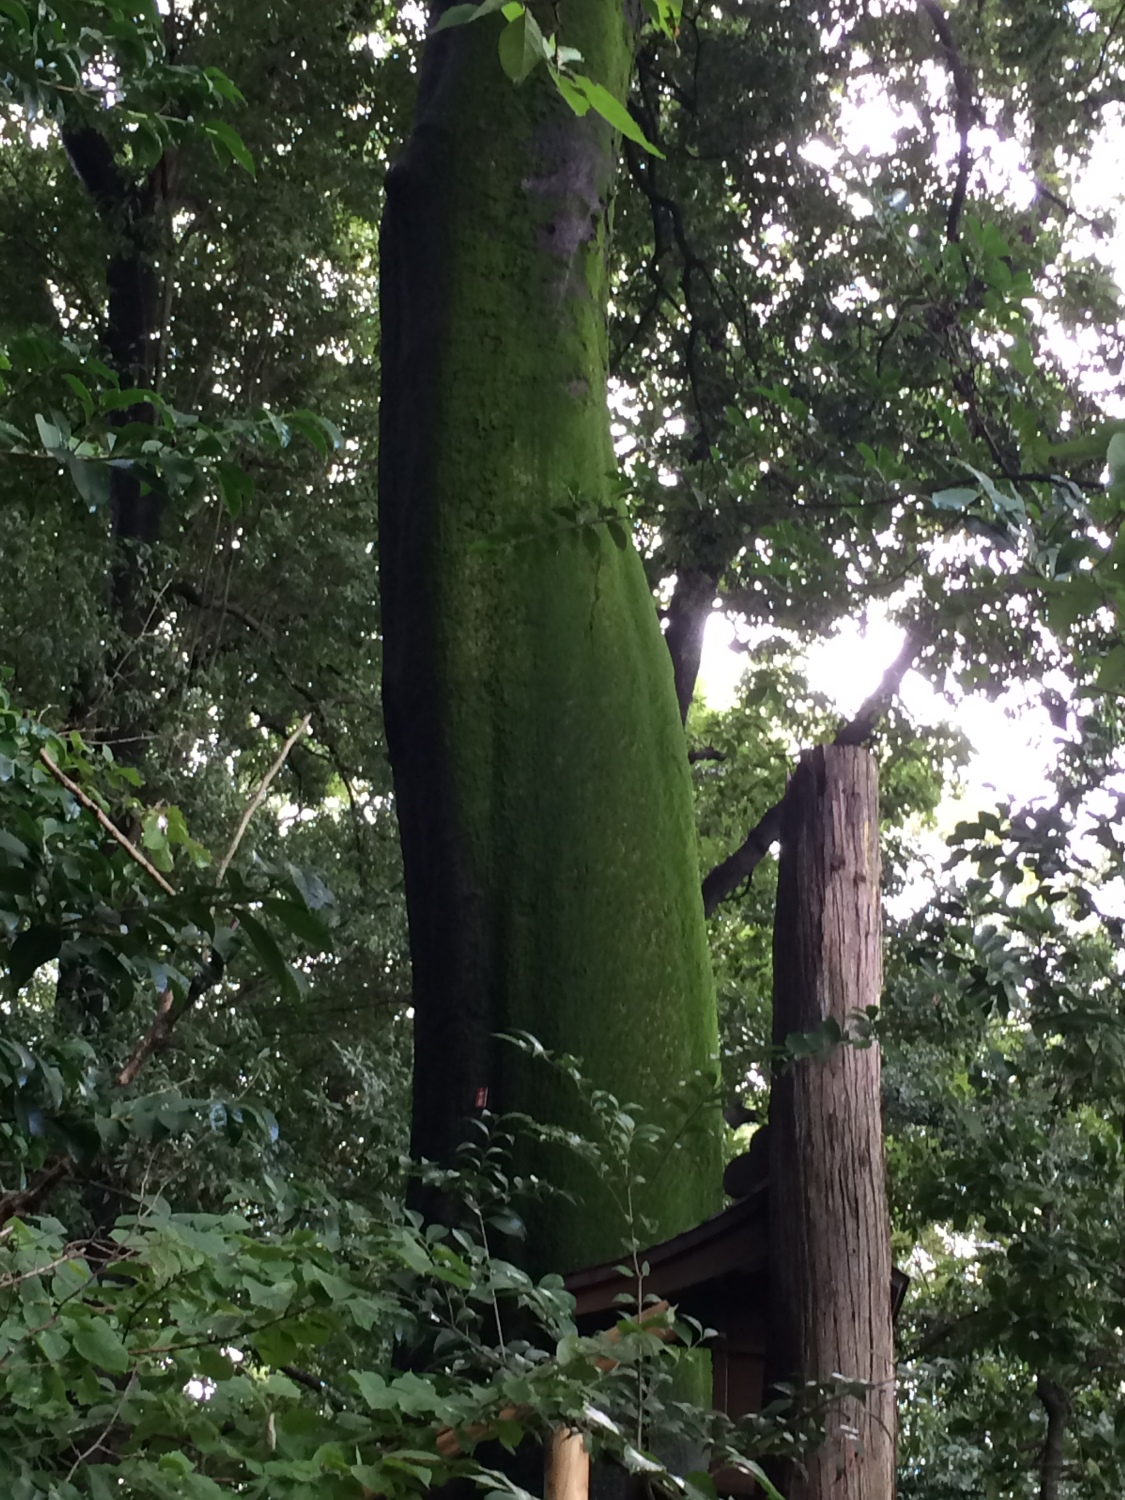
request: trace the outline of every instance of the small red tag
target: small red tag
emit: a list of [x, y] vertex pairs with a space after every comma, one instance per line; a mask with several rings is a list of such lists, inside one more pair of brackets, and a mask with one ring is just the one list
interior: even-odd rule
[[475, 1096], [475, 1107], [478, 1109], [483, 1109], [487, 1107], [488, 1097], [488, 1089], [485, 1085], [477, 1088]]

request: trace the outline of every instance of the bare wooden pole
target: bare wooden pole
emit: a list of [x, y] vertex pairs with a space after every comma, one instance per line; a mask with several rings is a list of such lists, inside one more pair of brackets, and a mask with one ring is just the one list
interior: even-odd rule
[[560, 1427], [552, 1432], [545, 1447], [544, 1500], [589, 1500], [590, 1482], [590, 1458], [581, 1432]]
[[[834, 1401], [823, 1413], [825, 1441], [786, 1482], [788, 1500], [889, 1500], [894, 1493], [895, 1405], [890, 1286], [891, 1269], [880, 1110], [879, 1049], [845, 1043], [782, 1065], [772, 1084], [769, 1119], [771, 1274], [775, 1313], [770, 1362], [772, 1379], [828, 1383], [837, 1375], [868, 1386], [865, 1396]], [[824, 746], [804, 754], [785, 798], [774, 945], [774, 1042], [782, 1047], [792, 1035], [816, 1033], [826, 1020], [855, 1033], [855, 1015], [878, 1003], [882, 984], [879, 879], [877, 770], [870, 754], [857, 746]]]

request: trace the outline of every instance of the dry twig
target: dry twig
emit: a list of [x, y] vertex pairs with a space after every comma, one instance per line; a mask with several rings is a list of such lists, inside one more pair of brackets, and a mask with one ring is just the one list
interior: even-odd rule
[[233, 839], [220, 864], [217, 875], [217, 883], [221, 883], [230, 864], [244, 836], [253, 815], [264, 799], [270, 785], [283, 766], [296, 741], [308, 730], [313, 715], [309, 711], [286, 739], [277, 757], [268, 770], [245, 808]]
[[39, 753], [39, 759], [58, 782], [62, 785], [85, 807], [92, 813], [103, 828], [155, 882], [167, 895], [176, 896], [176, 890], [128, 838], [122, 833], [94, 800], [76, 783], [61, 770], [43, 748]]

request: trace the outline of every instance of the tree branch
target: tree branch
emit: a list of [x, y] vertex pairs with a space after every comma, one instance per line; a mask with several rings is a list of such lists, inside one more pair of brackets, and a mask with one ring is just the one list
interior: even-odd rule
[[854, 717], [840, 725], [833, 743], [837, 745], [858, 746], [863, 744], [871, 737], [879, 721], [900, 690], [902, 679], [915, 662], [924, 643], [920, 633], [908, 630], [899, 653], [886, 670], [879, 684], [863, 703]]
[[966, 196], [971, 163], [968, 137], [973, 115], [973, 81], [956, 42], [947, 17], [937, 0], [918, 0], [919, 5], [929, 17], [946, 56], [956, 95], [955, 120], [960, 142], [959, 148], [957, 174], [947, 217], [946, 236], [950, 243], [956, 242], [959, 236], [959, 223]]
[[1069, 1393], [1060, 1384], [1039, 1373], [1036, 1382], [1036, 1393], [1045, 1408], [1047, 1419], [1047, 1431], [1041, 1459], [1039, 1500], [1058, 1500], [1061, 1482], [1064, 1474], [1064, 1440], [1071, 1404]]
[[244, 836], [253, 815], [264, 799], [270, 785], [283, 766], [294, 744], [308, 730], [312, 717], [310, 710], [285, 741], [279, 754], [266, 773], [245, 809], [233, 839], [219, 866], [216, 883], [220, 884]]
[[[166, 1046], [178, 1021], [192, 1008], [201, 996], [221, 980], [225, 959], [214, 949], [193, 979], [183, 999], [177, 1003], [170, 988], [162, 993], [155, 1019], [116, 1076], [115, 1087], [124, 1089], [132, 1084], [149, 1057]], [[51, 775], [94, 815], [100, 825], [167, 894], [175, 897], [176, 891], [80, 786], [64, 773], [43, 748], [38, 756]], [[75, 1162], [68, 1156], [60, 1157], [27, 1188], [0, 1196], [0, 1226], [16, 1215], [34, 1211], [59, 1182], [71, 1174]], [[313, 715], [308, 712], [287, 739], [245, 808], [234, 837], [219, 868], [216, 884], [221, 882], [253, 816], [297, 740], [307, 731]]]
[[[193, 980], [183, 1000], [177, 1004], [171, 990], [166, 990], [162, 995], [156, 1018], [115, 1079], [117, 1086], [123, 1088], [131, 1084], [150, 1056], [167, 1045], [175, 1026], [205, 992], [219, 982], [224, 972], [224, 959], [213, 948], [208, 960]], [[266, 792], [283, 765], [297, 739], [308, 729], [312, 717], [309, 712], [286, 740], [279, 754], [265, 775], [245, 808], [234, 837], [218, 869], [216, 885], [221, 883], [254, 813], [264, 799]]]
[[749, 833], [741, 846], [704, 877], [702, 887], [705, 915], [710, 916], [721, 902], [729, 897], [748, 879], [774, 843], [780, 836], [784, 798], [768, 810], [759, 822]]
[[105, 830], [154, 881], [167, 895], [176, 896], [176, 890], [151, 863], [117, 827], [89, 795], [60, 769], [47, 753], [46, 748], [39, 751], [39, 759], [58, 782], [62, 785], [85, 807], [92, 812], [98, 822]]
[[53, 1189], [70, 1175], [74, 1164], [70, 1157], [61, 1157], [43, 1169], [34, 1182], [24, 1189], [10, 1192], [0, 1197], [0, 1225], [7, 1223], [11, 1218], [35, 1212]]
[[[718, 906], [746, 882], [780, 836], [784, 796], [766, 812], [756, 826], [750, 830], [742, 845], [707, 874], [702, 884], [705, 915], [710, 917]], [[901, 650], [885, 672], [878, 686], [862, 705], [854, 717], [840, 726], [834, 739], [836, 745], [862, 745], [870, 738], [887, 707], [899, 690], [902, 679], [916, 659], [924, 643], [921, 633], [908, 631]]]

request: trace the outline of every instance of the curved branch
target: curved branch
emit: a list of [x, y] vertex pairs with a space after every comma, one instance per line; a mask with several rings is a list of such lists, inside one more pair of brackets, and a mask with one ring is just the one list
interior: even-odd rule
[[[709, 917], [721, 903], [735, 893], [750, 877], [780, 836], [784, 796], [766, 812], [755, 827], [751, 829], [740, 847], [708, 873], [702, 884], [705, 914]], [[860, 746], [870, 738], [890, 703], [899, 691], [903, 677], [916, 660], [925, 642], [921, 632], [908, 631], [899, 653], [886, 670], [878, 686], [863, 703], [855, 716], [841, 725], [832, 743], [838, 745]]]
[[1045, 1408], [1047, 1419], [1047, 1431], [1041, 1458], [1039, 1500], [1058, 1500], [1064, 1469], [1064, 1445], [1066, 1428], [1071, 1408], [1071, 1395], [1060, 1385], [1041, 1373], [1037, 1376], [1036, 1393]]

